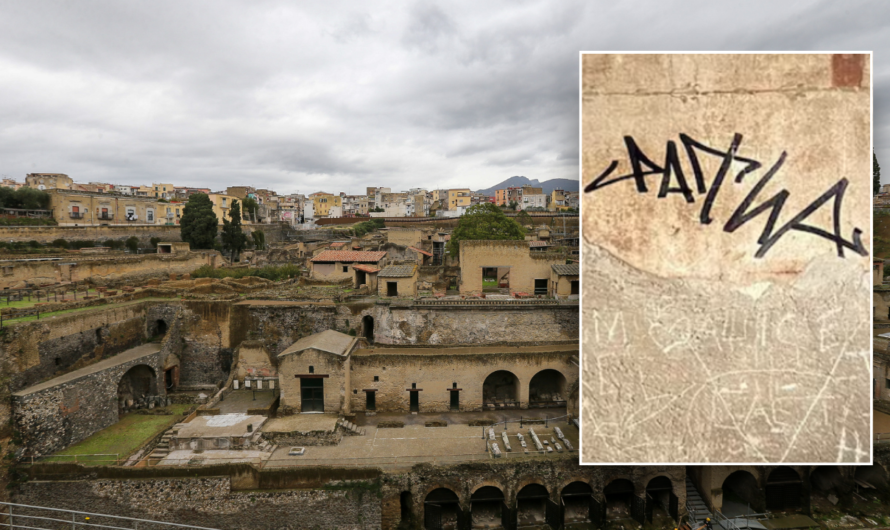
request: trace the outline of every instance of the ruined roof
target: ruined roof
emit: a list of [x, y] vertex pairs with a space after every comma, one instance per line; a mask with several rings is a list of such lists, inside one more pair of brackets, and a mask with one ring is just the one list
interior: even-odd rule
[[356, 339], [348, 335], [332, 330], [325, 330], [325, 331], [302, 338], [280, 353], [279, 352], [278, 357], [300, 352], [310, 348], [331, 353], [342, 356], [348, 353]]
[[574, 263], [572, 264], [553, 264], [551, 267], [554, 272], [558, 275], [565, 276], [579, 276], [579, 263]]
[[411, 246], [409, 246], [408, 249], [412, 250], [426, 256], [431, 257], [434, 255], [430, 252], [425, 251], [421, 249]]
[[347, 251], [325, 250], [310, 260], [312, 262], [363, 262], [374, 263], [378, 262], [386, 256], [386, 251]]
[[337, 241], [330, 243], [330, 248], [333, 249], [338, 249], [343, 247], [349, 243], [350, 242]]
[[381, 268], [370, 265], [364, 265], [360, 264], [355, 266], [354, 264], [353, 269], [361, 271], [368, 273], [375, 273], [380, 272]]
[[539, 247], [549, 246], [549, 243], [545, 241], [529, 241], [529, 246], [530, 248]]
[[391, 265], [386, 267], [378, 274], [378, 278], [397, 278], [412, 277], [414, 274], [416, 269], [416, 265], [412, 264], [406, 265]]

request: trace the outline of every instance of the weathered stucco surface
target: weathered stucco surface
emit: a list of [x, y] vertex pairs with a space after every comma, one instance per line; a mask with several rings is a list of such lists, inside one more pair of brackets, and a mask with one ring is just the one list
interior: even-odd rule
[[582, 460], [586, 462], [860, 462], [869, 460], [870, 362], [870, 148], [868, 56], [822, 55], [585, 55], [582, 118], [584, 209]]

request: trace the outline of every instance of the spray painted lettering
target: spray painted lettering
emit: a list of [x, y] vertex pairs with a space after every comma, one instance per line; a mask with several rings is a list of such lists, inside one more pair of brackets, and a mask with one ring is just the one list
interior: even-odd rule
[[[743, 165], [734, 178], [736, 184], [742, 183], [748, 175], [763, 167], [762, 162], [737, 155], [743, 136], [737, 132], [727, 150], [719, 150], [697, 141], [684, 133], [679, 136], [692, 170], [694, 189], [690, 186], [680, 162], [677, 145], [674, 141], [668, 141], [664, 163], [661, 167], [642, 152], [632, 136], [624, 137], [632, 173], [609, 178], [618, 166], [618, 160], [613, 160], [606, 170], [584, 188], [587, 194], [625, 180], [633, 179], [639, 193], [649, 192], [646, 178], [653, 175], [661, 175], [658, 198], [664, 198], [672, 194], [681, 194], [687, 203], [694, 203], [697, 196], [705, 195], [699, 215], [700, 224], [712, 224], [711, 210], [734, 161]], [[776, 224], [791, 193], [785, 188], [769, 198], [758, 202], [759, 195], [784, 164], [787, 153], [783, 151], [777, 161], [763, 174], [722, 227], [725, 232], [731, 233], [763, 214], [767, 214], [765, 225], [757, 241], [760, 246], [755, 254], [755, 258], [762, 258], [784, 235], [793, 230], [815, 235], [834, 243], [839, 257], [844, 257], [845, 248], [863, 256], [869, 255], [861, 241], [862, 232], [858, 227], [853, 229], [850, 239], [844, 238], [841, 232], [841, 212], [844, 195], [850, 182], [844, 177], [787, 222], [777, 228]], [[832, 203], [832, 226], [826, 228], [803, 222], [811, 215], [830, 202]], [[716, 157], [721, 164], [709, 186], [702, 171], [701, 155]]]

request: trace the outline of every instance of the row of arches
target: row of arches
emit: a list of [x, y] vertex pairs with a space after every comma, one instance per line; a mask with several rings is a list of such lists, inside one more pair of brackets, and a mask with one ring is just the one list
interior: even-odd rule
[[[589, 483], [582, 481], [571, 482], [556, 492], [539, 483], [530, 483], [518, 490], [514, 499], [507, 498], [498, 486], [485, 485], [472, 492], [466, 503], [462, 503], [457, 493], [443, 486], [430, 491], [423, 500], [423, 527], [431, 530], [485, 528], [501, 527], [508, 529], [549, 525], [552, 529], [572, 524], [588, 524], [599, 525], [608, 520], [633, 519], [642, 524], [646, 520], [651, 521], [656, 509], [663, 509], [665, 514], [677, 520], [679, 501], [673, 490], [673, 482], [667, 476], [659, 476], [650, 480], [645, 489], [645, 497], [638, 496], [634, 482], [623, 478], [614, 479], [605, 486], [602, 497], [598, 497]], [[401, 499], [403, 521], [410, 517], [410, 493], [404, 492]]]
[[[556, 369], [544, 369], [535, 374], [528, 383], [528, 404], [530, 408], [539, 407], [562, 407], [566, 405], [567, 393], [567, 382], [565, 376]], [[486, 377], [483, 384], [483, 408], [487, 409], [510, 408], [520, 408], [520, 386], [519, 377], [507, 370], [497, 370]]]

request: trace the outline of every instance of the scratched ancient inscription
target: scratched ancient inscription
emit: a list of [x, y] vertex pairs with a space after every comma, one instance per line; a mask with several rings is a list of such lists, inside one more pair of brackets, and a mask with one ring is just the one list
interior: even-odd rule
[[[719, 283], [658, 278], [629, 266], [596, 245], [584, 245], [582, 381], [582, 462], [646, 463], [651, 462], [863, 462], [869, 460], [869, 314], [861, 299], [869, 293], [858, 268], [850, 261], [830, 256], [815, 261], [793, 285], [763, 283], [732, 290]], [[827, 296], [821, 278], [835, 277], [841, 287]]]

